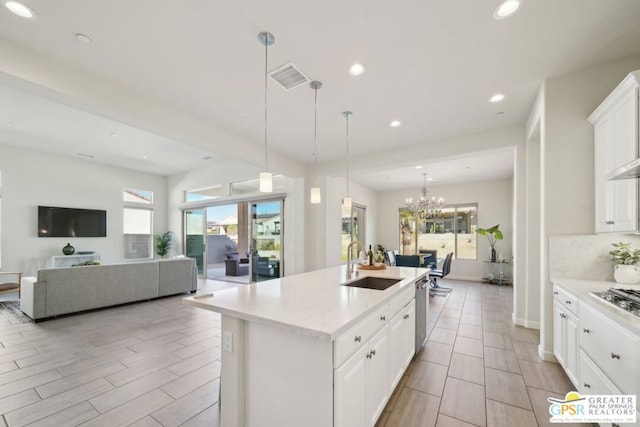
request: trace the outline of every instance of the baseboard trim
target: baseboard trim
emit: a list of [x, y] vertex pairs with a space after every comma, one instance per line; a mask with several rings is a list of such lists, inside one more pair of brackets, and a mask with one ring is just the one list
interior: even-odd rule
[[542, 346], [543, 345], [539, 345], [538, 348], [538, 354], [541, 359], [545, 361], [557, 363], [557, 361], [552, 351], [545, 351]]
[[525, 326], [525, 319], [516, 317], [515, 313], [512, 313], [512, 321], [514, 325], [519, 326]]
[[540, 328], [540, 322], [538, 321], [526, 321], [525, 319], [524, 326], [527, 328], [531, 329], [535, 329], [539, 330]]
[[481, 282], [482, 280], [476, 276], [465, 276], [451, 275], [447, 275], [446, 278], [448, 279], [466, 281]]

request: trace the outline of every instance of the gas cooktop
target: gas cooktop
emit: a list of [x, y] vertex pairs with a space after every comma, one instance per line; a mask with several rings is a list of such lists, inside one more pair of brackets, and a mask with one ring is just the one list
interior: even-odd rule
[[598, 292], [590, 292], [591, 295], [597, 298], [605, 301], [609, 304], [640, 319], [640, 291], [633, 289], [619, 289], [611, 288], [606, 291]]

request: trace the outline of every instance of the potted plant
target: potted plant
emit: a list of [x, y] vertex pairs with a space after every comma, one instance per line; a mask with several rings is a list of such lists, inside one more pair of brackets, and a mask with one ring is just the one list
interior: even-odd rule
[[503, 235], [499, 228], [499, 224], [492, 227], [484, 229], [485, 228], [479, 228], [476, 230], [479, 235], [486, 236], [489, 242], [491, 250], [491, 262], [496, 262], [496, 254], [495, 245], [497, 241], [503, 239]]
[[615, 265], [614, 270], [614, 278], [616, 282], [624, 284], [636, 284], [640, 282], [640, 268], [636, 264], [640, 259], [640, 250], [631, 248], [631, 243], [619, 242], [611, 245], [615, 248], [609, 252], [611, 258]]
[[164, 259], [168, 254], [174, 243], [174, 233], [170, 231], [162, 234], [158, 234], [154, 236], [156, 247], [156, 254]]

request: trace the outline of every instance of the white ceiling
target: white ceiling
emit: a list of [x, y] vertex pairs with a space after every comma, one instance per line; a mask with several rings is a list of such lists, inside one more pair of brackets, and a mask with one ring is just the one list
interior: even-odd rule
[[[523, 124], [543, 79], [640, 52], [640, 0], [525, 0], [521, 9], [510, 19], [497, 21], [491, 16], [498, 0], [396, 0], [327, 0], [312, 7], [294, 0], [222, 2], [191, 0], [157, 2], [153, 0], [94, 2], [71, 0], [24, 0], [38, 13], [38, 20], [21, 20], [0, 6], [0, 37], [128, 88], [260, 145], [263, 137], [263, 82], [264, 48], [257, 42], [257, 34], [264, 29], [275, 34], [276, 42], [269, 50], [270, 70], [292, 61], [311, 78], [324, 83], [319, 92], [319, 162], [340, 159], [344, 152], [344, 109], [355, 112], [350, 122], [351, 152], [353, 156], [410, 145], [428, 144], [448, 138]], [[202, 164], [201, 156], [217, 154], [215, 145], [205, 152], [162, 137], [121, 128], [123, 136], [130, 131], [136, 145], [109, 136], [111, 126], [98, 117], [45, 105], [26, 104], [22, 113], [3, 88], [0, 99], [0, 138], [51, 151], [73, 148], [74, 153], [109, 147], [115, 164], [156, 173], [172, 173]], [[269, 82], [270, 147], [304, 163], [311, 163], [313, 128], [313, 91], [306, 86], [286, 91]], [[70, 126], [46, 127], [48, 116], [69, 114], [78, 125], [69, 137]], [[390, 167], [386, 174], [379, 170], [375, 175], [420, 186], [421, 175], [409, 178]], [[347, 67], [356, 60], [367, 64], [367, 74], [356, 78], [347, 74]], [[508, 175], [500, 155], [477, 163]], [[159, 158], [138, 160], [159, 139], [162, 149], [153, 149]], [[502, 91], [507, 97], [501, 104], [488, 104], [489, 96]], [[460, 179], [460, 174], [448, 175], [449, 167], [439, 172], [441, 182]], [[73, 35], [80, 32], [92, 37], [92, 44], [79, 43]], [[388, 127], [393, 118], [403, 121], [399, 128]], [[475, 179], [476, 165], [466, 172], [468, 179]], [[13, 130], [1, 125], [8, 120], [14, 122]], [[439, 164], [431, 164], [428, 169], [435, 174]], [[5, 118], [13, 113], [19, 118], [14, 120]]]

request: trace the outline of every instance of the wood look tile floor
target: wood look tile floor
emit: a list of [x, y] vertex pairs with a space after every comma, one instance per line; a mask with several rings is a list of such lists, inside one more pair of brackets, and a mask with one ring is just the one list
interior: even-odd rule
[[441, 284], [454, 290], [446, 297], [431, 297], [429, 305], [429, 327], [427, 343], [412, 362], [377, 423], [377, 427], [477, 426], [502, 427], [550, 426], [547, 397], [563, 396], [574, 388], [558, 364], [541, 361], [536, 354], [539, 340], [539, 331], [513, 326], [511, 320], [513, 293], [512, 287], [500, 287], [493, 285], [442, 279]]
[[[220, 335], [220, 315], [181, 304], [183, 295], [71, 316], [38, 323], [22, 323], [0, 305], [0, 426], [160, 426], [219, 427]], [[454, 288], [450, 296], [430, 298], [430, 334], [425, 348], [415, 357], [377, 423], [379, 427], [444, 426], [523, 426], [548, 425], [547, 397], [560, 397], [573, 388], [558, 365], [541, 361], [535, 356], [538, 332], [511, 326], [512, 288], [443, 279], [442, 284]], [[208, 281], [202, 284], [202, 291], [210, 291], [239, 284]]]

